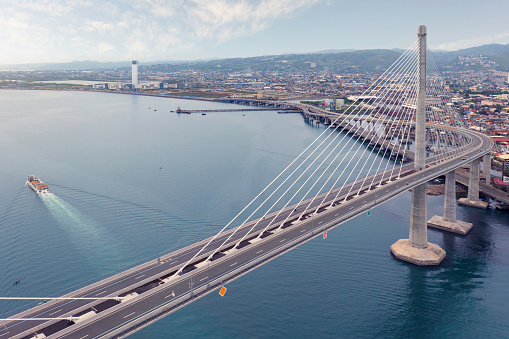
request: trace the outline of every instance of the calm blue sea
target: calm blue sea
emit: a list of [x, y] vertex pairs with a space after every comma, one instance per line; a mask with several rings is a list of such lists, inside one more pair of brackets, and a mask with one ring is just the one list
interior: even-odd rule
[[[179, 115], [169, 111], [178, 108], [201, 109], [232, 106], [218, 103], [102, 93], [4, 90], [0, 94], [0, 296], [43, 296], [60, 295], [88, 281], [92, 282], [168, 250], [213, 234], [230, 220], [313, 140], [324, 130], [310, 125], [298, 114], [280, 114], [268, 111]], [[401, 238], [408, 238], [410, 195], [406, 193], [371, 211], [371, 216], [362, 215], [329, 232], [327, 239], [315, 239], [229, 284], [225, 298], [213, 293], [136, 333], [131, 338], [348, 337], [362, 338], [383, 337], [410, 338], [452, 337], [456, 338], [509, 337], [509, 213], [495, 210], [484, 211], [458, 206], [458, 218], [475, 224], [473, 230], [465, 237], [429, 229], [428, 239], [446, 249], [447, 257], [439, 267], [427, 268], [417, 267], [394, 259], [389, 252], [390, 245]], [[42, 200], [23, 184], [30, 173], [49, 183], [53, 195]], [[441, 214], [443, 198], [429, 196], [428, 215]], [[0, 301], [0, 312], [10, 314], [26, 302]]]

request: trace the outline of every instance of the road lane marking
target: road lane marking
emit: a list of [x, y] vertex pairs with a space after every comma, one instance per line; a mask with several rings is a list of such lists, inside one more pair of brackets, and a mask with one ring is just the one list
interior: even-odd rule
[[280, 243], [286, 240], [287, 239], [282, 239], [280, 242]]
[[139, 279], [145, 276], [144, 274], [140, 276], [135, 278], [135, 280]]
[[325, 221], [321, 221], [317, 224], [320, 224], [324, 222]]
[[88, 334], [84, 336], [79, 339], [83, 339], [89, 336]]
[[137, 312], [133, 312], [123, 317], [124, 319], [130, 316], [135, 314]]
[[264, 251], [265, 250], [261, 250], [257, 252], [255, 253], [258, 254]]
[[200, 282], [208, 278], [208, 276], [200, 280]]
[[11, 332], [7, 332], [5, 333], [0, 335], [0, 337], [8, 334], [9, 333]]
[[106, 290], [97, 294], [95, 295], [98, 296], [107, 292]]
[[173, 293], [165, 297], [165, 299], [171, 297], [175, 297], [175, 295], [174, 291], [171, 292]]
[[57, 313], [63, 310], [61, 309], [58, 310], [52, 313], [51, 313], [47, 315], [52, 315]]
[[350, 210], [353, 209], [353, 206], [349, 208]]
[[304, 229], [299, 232], [302, 233], [306, 231], [305, 229]]
[[231, 267], [237, 264], [239, 262], [236, 262], [232, 264], [229, 266]]
[[340, 213], [336, 214], [334, 215], [336, 216], [340, 215], [338, 214]]

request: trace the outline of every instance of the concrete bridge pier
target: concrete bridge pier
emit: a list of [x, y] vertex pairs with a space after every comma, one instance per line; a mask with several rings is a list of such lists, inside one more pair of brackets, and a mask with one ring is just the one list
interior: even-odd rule
[[455, 172], [454, 170], [446, 174], [443, 217], [436, 215], [434, 216], [427, 222], [428, 226], [446, 231], [464, 235], [469, 232], [473, 225], [472, 223], [460, 221], [456, 219], [456, 205]]
[[485, 183], [488, 185], [490, 185], [491, 181], [491, 173], [490, 175], [491, 169], [491, 155], [489, 154], [487, 154], [483, 156], [483, 173], [485, 176]]
[[[446, 253], [440, 246], [427, 242], [427, 185], [424, 183], [412, 189], [409, 239], [400, 239], [390, 247], [391, 253], [398, 259], [419, 265], [438, 265], [445, 258]], [[419, 44], [419, 85], [417, 97], [416, 127], [415, 130], [415, 160], [414, 165], [416, 171], [424, 170], [426, 165], [425, 138], [426, 123], [425, 119], [426, 103], [426, 26], [421, 25], [418, 30]]]
[[468, 193], [468, 197], [459, 199], [458, 203], [463, 205], [485, 209], [488, 207], [488, 203], [483, 201], [479, 200], [479, 172], [480, 158], [473, 160], [470, 164], [469, 178]]
[[411, 214], [409, 235], [409, 239], [400, 239], [390, 247], [391, 253], [398, 259], [406, 261], [420, 266], [437, 265], [441, 263], [446, 256], [446, 252], [439, 246], [427, 241], [427, 183], [412, 188], [411, 207]]

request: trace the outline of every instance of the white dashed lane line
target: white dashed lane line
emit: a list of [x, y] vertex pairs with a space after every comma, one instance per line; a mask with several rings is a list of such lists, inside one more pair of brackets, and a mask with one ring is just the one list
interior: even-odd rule
[[125, 316], [123, 317], [126, 318], [135, 314], [135, 312], [133, 312], [129, 314]]

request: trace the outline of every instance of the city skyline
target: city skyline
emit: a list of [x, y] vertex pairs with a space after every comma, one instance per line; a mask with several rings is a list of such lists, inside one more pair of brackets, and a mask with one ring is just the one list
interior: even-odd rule
[[4, 1], [0, 24], [3, 47], [0, 53], [0, 64], [12, 64], [54, 62], [69, 62], [75, 60], [117, 61], [122, 60], [189, 60], [313, 52], [330, 49], [407, 48], [416, 39], [416, 26], [426, 24], [430, 35], [429, 46], [433, 49], [454, 50], [492, 43], [509, 43], [509, 30], [504, 25], [504, 14], [509, 7], [509, 3], [499, 0], [484, 4], [473, 2], [450, 1], [446, 3], [432, 0], [421, 8], [420, 3], [396, 0], [385, 3], [369, 0], [357, 2], [322, 0], [261, 0], [257, 1], [227, 0], [145, 0], [132, 3], [88, 0], [61, 0], [57, 1]]

